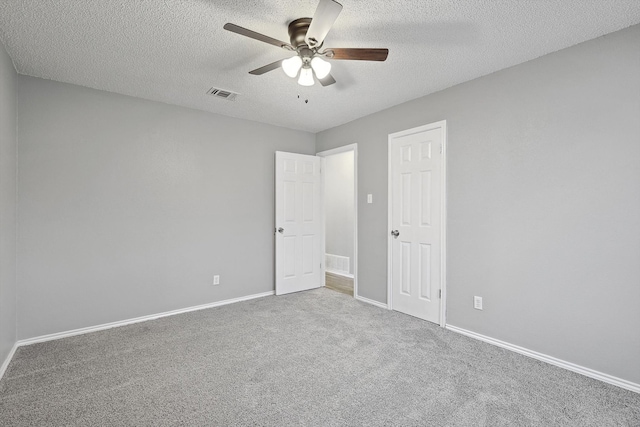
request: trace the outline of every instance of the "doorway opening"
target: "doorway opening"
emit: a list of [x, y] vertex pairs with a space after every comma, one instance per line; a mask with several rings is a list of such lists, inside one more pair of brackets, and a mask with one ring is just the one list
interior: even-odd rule
[[358, 298], [357, 287], [357, 144], [352, 144], [316, 154], [324, 159], [322, 172], [324, 195], [323, 193], [325, 231], [324, 246], [324, 285], [329, 289]]

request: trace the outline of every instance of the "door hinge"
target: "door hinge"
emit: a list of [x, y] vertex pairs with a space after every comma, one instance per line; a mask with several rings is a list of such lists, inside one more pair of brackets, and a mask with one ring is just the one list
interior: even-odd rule
[[443, 146], [444, 145], [440, 144], [440, 154], [442, 154], [443, 150]]
[[440, 288], [439, 293], [439, 297], [441, 300], [442, 296], [442, 291]]

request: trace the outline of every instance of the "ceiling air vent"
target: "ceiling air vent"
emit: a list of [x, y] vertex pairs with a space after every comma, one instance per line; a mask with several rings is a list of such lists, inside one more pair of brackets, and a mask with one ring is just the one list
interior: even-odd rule
[[222, 89], [216, 88], [211, 88], [211, 89], [207, 91], [207, 94], [218, 98], [225, 99], [230, 101], [234, 101], [238, 93]]

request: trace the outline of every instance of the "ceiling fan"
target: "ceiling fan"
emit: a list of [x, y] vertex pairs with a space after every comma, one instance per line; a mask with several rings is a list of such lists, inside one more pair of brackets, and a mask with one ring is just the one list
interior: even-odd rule
[[385, 61], [388, 55], [388, 49], [352, 48], [331, 48], [323, 49], [323, 43], [325, 38], [341, 11], [343, 5], [333, 0], [321, 0], [312, 18], [300, 18], [289, 23], [288, 29], [290, 44], [230, 23], [225, 24], [223, 29], [297, 53], [293, 57], [266, 65], [249, 72], [254, 75], [260, 75], [281, 67], [288, 76], [295, 78], [299, 76], [298, 83], [303, 86], [312, 86], [314, 82], [314, 75], [323, 86], [329, 86], [337, 81], [330, 75], [331, 63], [322, 59], [341, 60]]

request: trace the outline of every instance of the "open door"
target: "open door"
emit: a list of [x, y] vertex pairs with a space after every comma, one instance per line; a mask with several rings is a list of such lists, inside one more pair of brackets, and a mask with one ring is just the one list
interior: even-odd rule
[[276, 296], [316, 288], [322, 286], [322, 261], [324, 232], [323, 228], [321, 190], [321, 161], [320, 157], [283, 152], [275, 152], [275, 244], [276, 264], [275, 268]]

